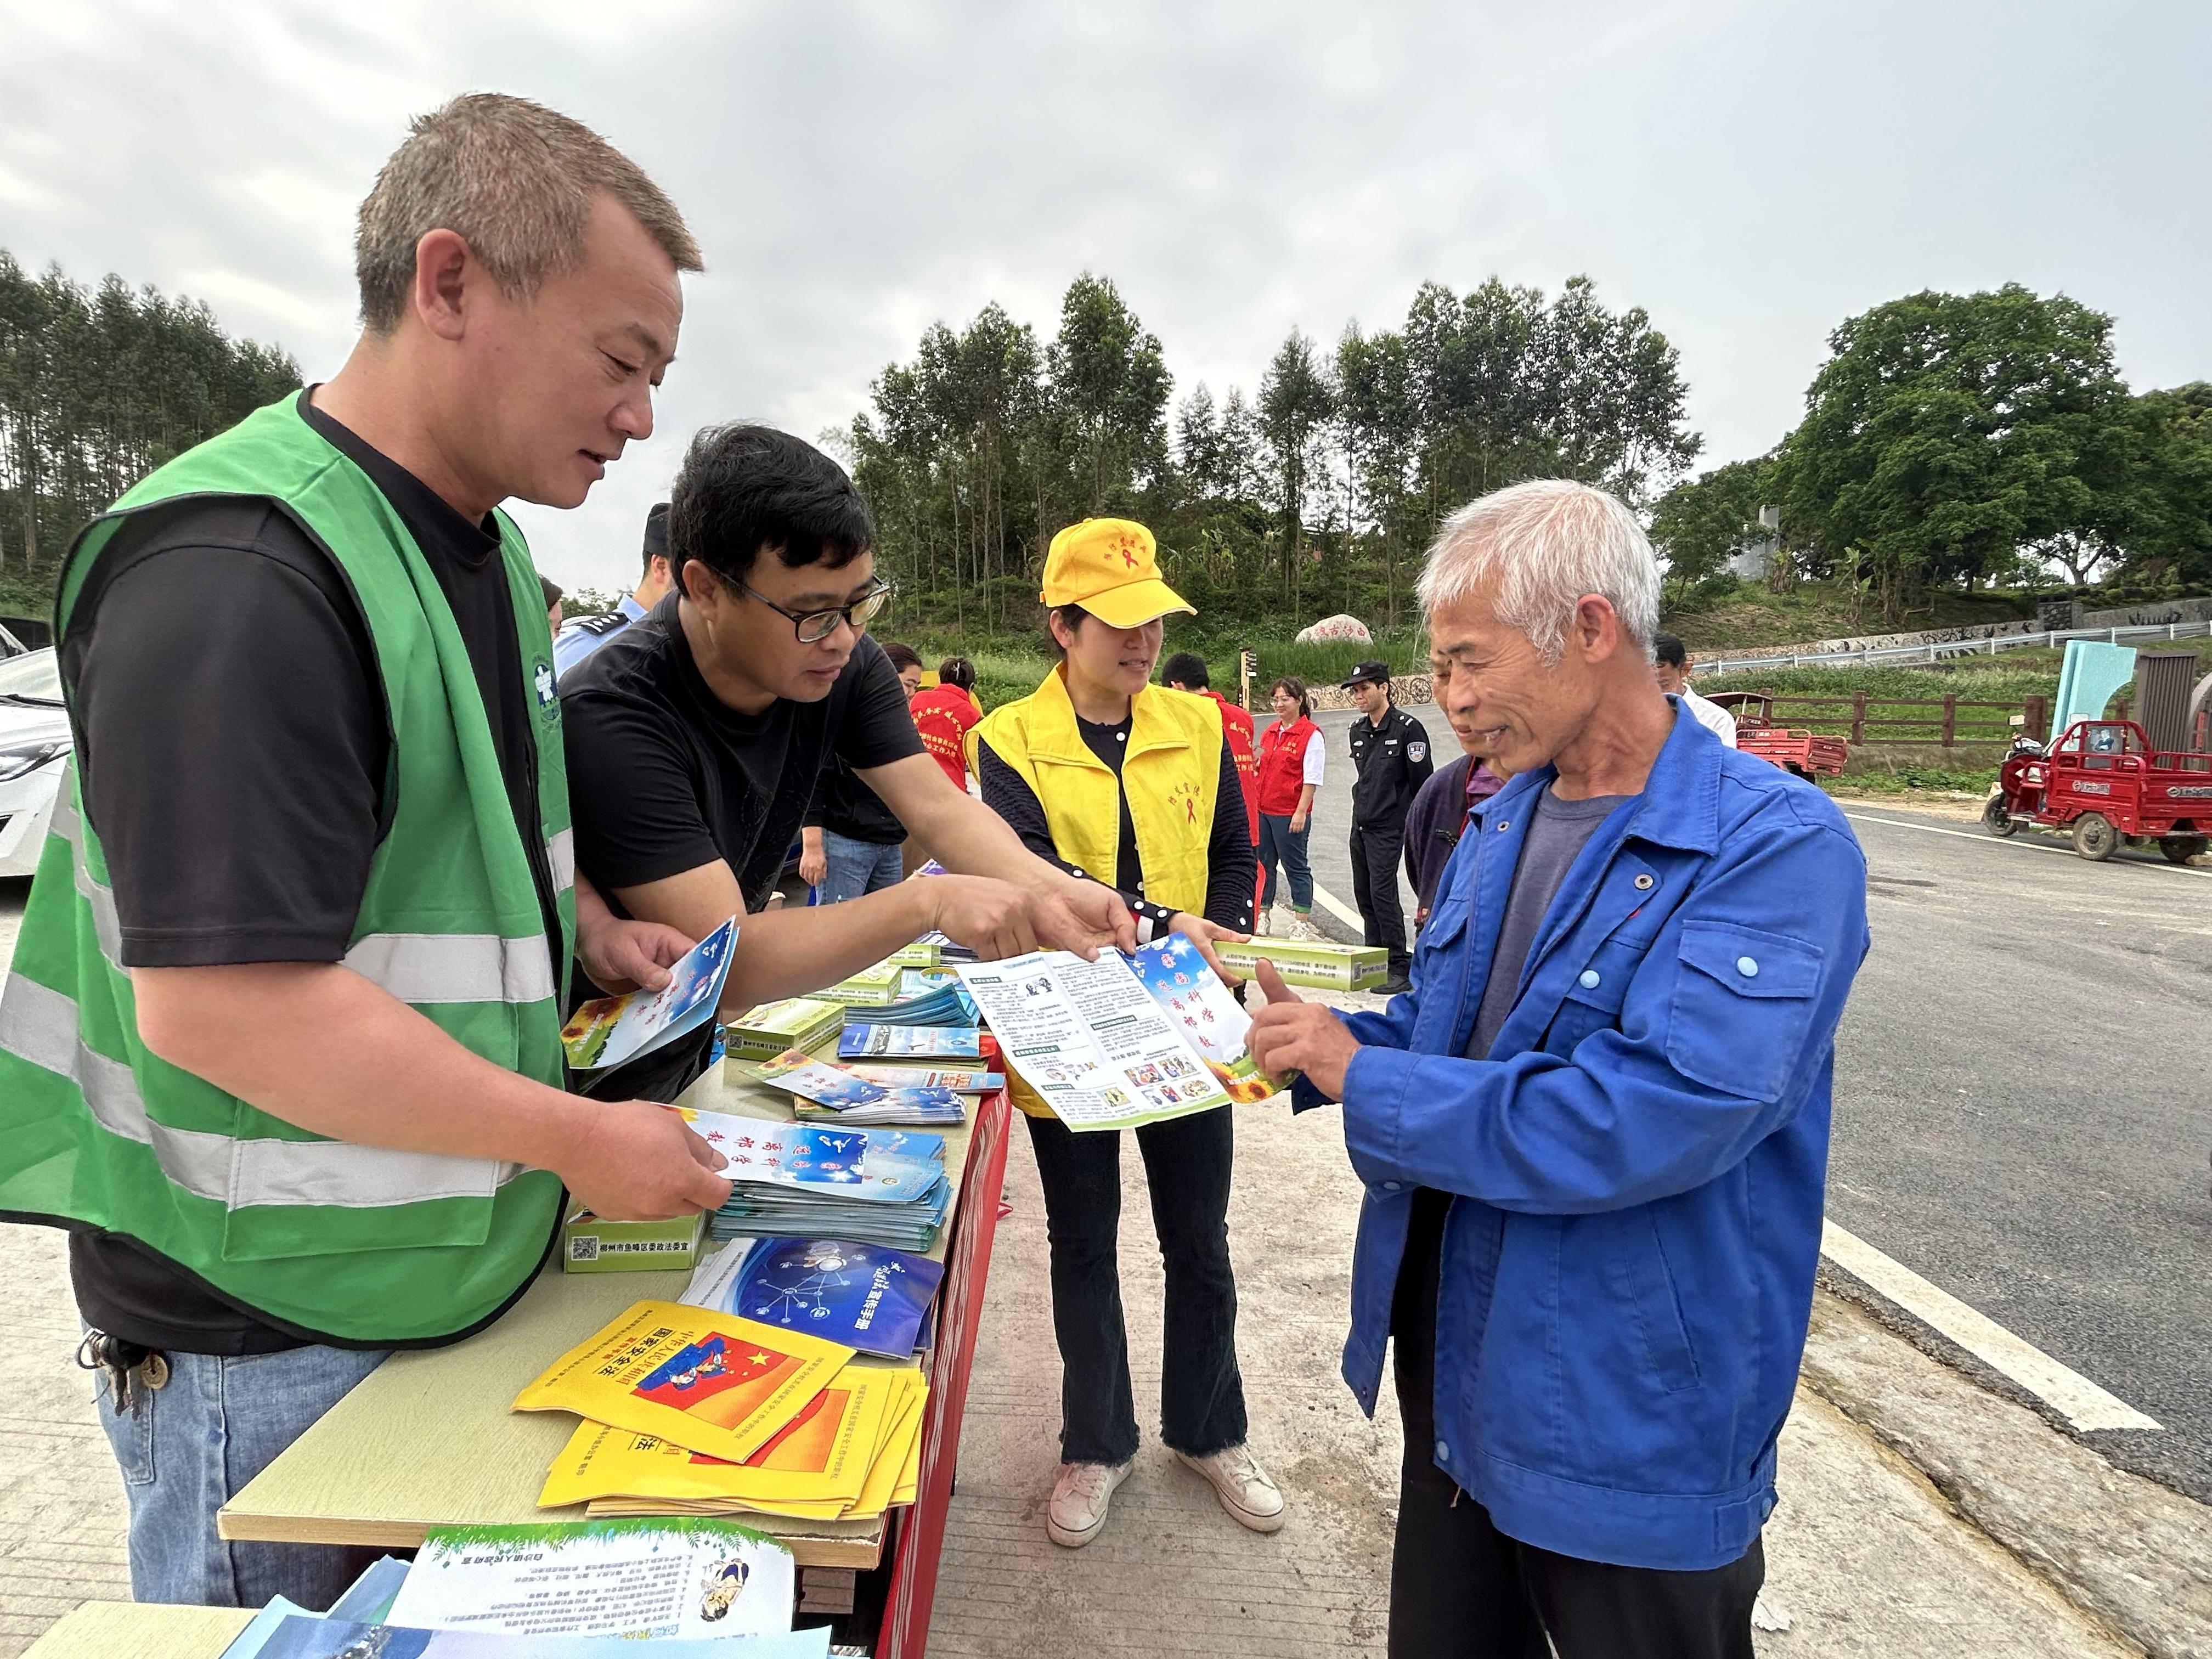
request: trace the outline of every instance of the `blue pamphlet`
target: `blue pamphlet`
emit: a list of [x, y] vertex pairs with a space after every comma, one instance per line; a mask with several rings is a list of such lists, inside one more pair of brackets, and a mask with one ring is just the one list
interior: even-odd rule
[[832, 1239], [764, 1237], [748, 1249], [733, 1244], [701, 1265], [684, 1294], [684, 1301], [762, 1323], [805, 1332], [864, 1352], [902, 1360], [913, 1354], [945, 1271], [941, 1264], [921, 1255], [882, 1245]]

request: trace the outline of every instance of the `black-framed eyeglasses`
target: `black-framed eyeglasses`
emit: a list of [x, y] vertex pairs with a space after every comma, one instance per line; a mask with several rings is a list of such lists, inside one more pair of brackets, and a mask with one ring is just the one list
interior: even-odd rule
[[802, 643], [819, 642], [835, 632], [841, 621], [850, 624], [856, 632], [864, 631], [871, 620], [880, 612], [895, 591], [895, 583], [880, 579], [848, 605], [802, 613], [788, 609], [740, 580], [737, 584], [742, 592], [793, 622], [798, 641]]

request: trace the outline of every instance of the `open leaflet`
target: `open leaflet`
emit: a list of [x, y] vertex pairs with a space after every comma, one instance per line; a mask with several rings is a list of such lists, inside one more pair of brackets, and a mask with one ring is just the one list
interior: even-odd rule
[[669, 983], [657, 993], [641, 989], [623, 996], [594, 1000], [582, 1004], [564, 1024], [560, 1036], [569, 1066], [582, 1073], [608, 1069], [664, 1046], [712, 1018], [727, 973], [737, 931], [736, 917], [730, 918], [699, 942], [671, 968]]
[[1186, 936], [1177, 933], [1127, 956], [1106, 951], [1093, 963], [1066, 951], [1036, 952], [989, 963], [962, 964], [957, 969], [1003, 1049], [1006, 1061], [1072, 1130], [1115, 1129], [1187, 1115], [1236, 1102], [1259, 1102], [1279, 1092], [1279, 1085], [1259, 1072], [1244, 1045], [1250, 1019]]

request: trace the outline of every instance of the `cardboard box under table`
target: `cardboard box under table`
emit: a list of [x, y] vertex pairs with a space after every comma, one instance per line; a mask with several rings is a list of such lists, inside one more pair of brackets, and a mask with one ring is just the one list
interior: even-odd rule
[[[508, 1313], [482, 1334], [442, 1349], [396, 1352], [220, 1510], [217, 1530], [226, 1539], [401, 1547], [420, 1545], [430, 1526], [583, 1518], [583, 1505], [540, 1510], [534, 1499], [577, 1419], [564, 1413], [511, 1413], [512, 1400], [551, 1362], [640, 1299], [678, 1297], [686, 1279], [682, 1273], [564, 1273], [552, 1262]], [[945, 1165], [958, 1196], [931, 1255], [945, 1262], [934, 1347], [925, 1358], [931, 1387], [922, 1430], [920, 1490], [915, 1504], [870, 1522], [817, 1522], [763, 1516], [741, 1517], [785, 1543], [800, 1566], [861, 1569], [859, 1625], [840, 1632], [839, 1641], [867, 1641], [878, 1659], [922, 1659], [1005, 1166], [1011, 1109], [1003, 1093], [979, 1100], [967, 1127], [945, 1132]], [[778, 1116], [789, 1099], [715, 1066], [679, 1103], [754, 1116]], [[866, 1630], [867, 1610], [881, 1607], [880, 1626]]]

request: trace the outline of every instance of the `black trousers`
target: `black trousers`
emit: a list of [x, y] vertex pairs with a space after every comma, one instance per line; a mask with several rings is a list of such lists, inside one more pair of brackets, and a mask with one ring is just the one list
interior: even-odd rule
[[1405, 1431], [1400, 1510], [1394, 1548], [1388, 1651], [1392, 1659], [1754, 1659], [1750, 1614], [1764, 1578], [1763, 1548], [1757, 1540], [1738, 1561], [1706, 1571], [1675, 1571], [1600, 1564], [1535, 1548], [1507, 1537], [1431, 1459], [1438, 1253], [1447, 1198], [1425, 1189], [1419, 1193], [1392, 1315], [1396, 1387]]
[[[1134, 1133], [1144, 1162], [1166, 1283], [1160, 1436], [1168, 1447], [1197, 1457], [1207, 1455], [1247, 1440], [1245, 1401], [1235, 1350], [1236, 1290], [1229, 1252], [1226, 1218], [1233, 1153], [1232, 1112], [1226, 1107], [1137, 1128]], [[1027, 1117], [1046, 1206], [1055, 1335], [1063, 1365], [1061, 1453], [1067, 1463], [1119, 1464], [1133, 1457], [1139, 1443], [1115, 1250], [1121, 1200], [1119, 1131], [1072, 1132], [1056, 1118]]]
[[1411, 963], [1398, 884], [1398, 870], [1403, 856], [1404, 832], [1401, 822], [1395, 825], [1362, 827], [1356, 824], [1351, 831], [1350, 849], [1356, 904], [1363, 921], [1364, 944], [1387, 949], [1391, 975], [1404, 975]]

